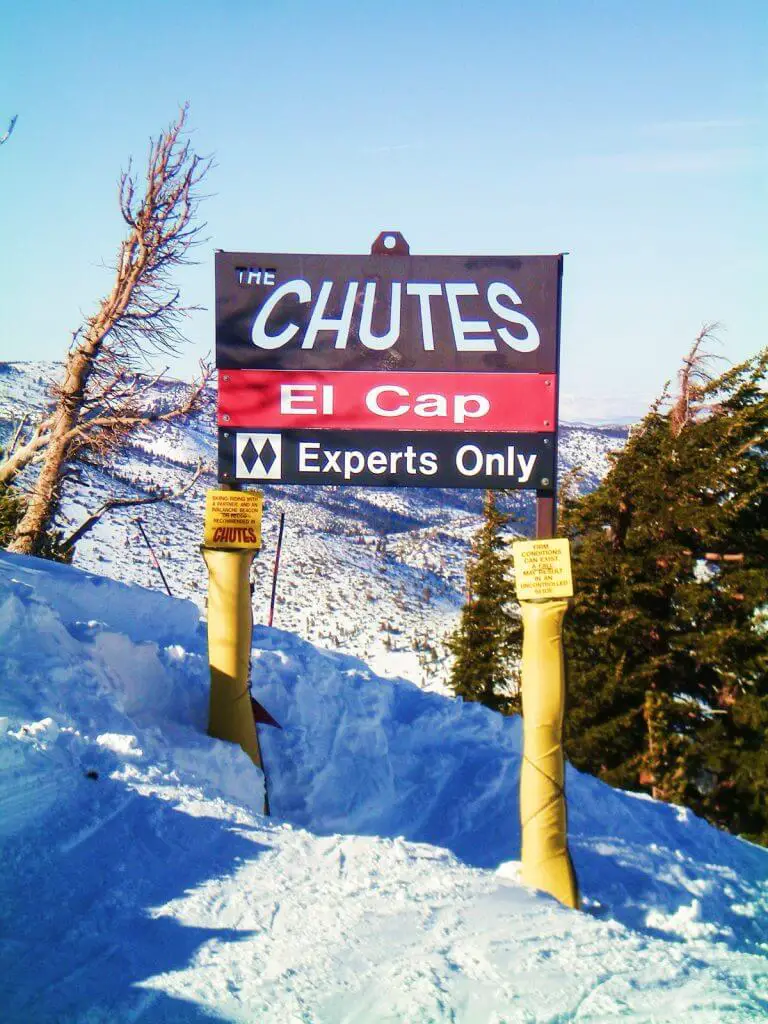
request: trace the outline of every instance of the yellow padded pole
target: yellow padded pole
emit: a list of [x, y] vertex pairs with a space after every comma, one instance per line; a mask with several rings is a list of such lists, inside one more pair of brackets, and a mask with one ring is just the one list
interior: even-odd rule
[[569, 602], [565, 599], [550, 599], [541, 601], [521, 601], [523, 626], [522, 693], [524, 752], [520, 785], [520, 808], [522, 828], [522, 881], [532, 887], [548, 892], [566, 906], [578, 908], [579, 898], [576, 880], [567, 845], [566, 812], [562, 739], [565, 697], [565, 679], [562, 637], [562, 624]]
[[249, 579], [250, 568], [255, 552], [247, 549], [219, 550], [204, 546], [201, 550], [209, 572], [208, 605], [208, 643], [211, 684], [208, 735], [239, 744], [257, 766], [263, 767], [249, 689], [250, 652], [252, 635], [252, 615]]

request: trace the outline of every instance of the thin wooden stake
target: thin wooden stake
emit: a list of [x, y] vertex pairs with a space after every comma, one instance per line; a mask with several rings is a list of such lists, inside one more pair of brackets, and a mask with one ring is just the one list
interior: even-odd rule
[[169, 597], [173, 595], [165, 576], [140, 519], [136, 518], [133, 521], [138, 527], [150, 553], [152, 563], [159, 573]]
[[273, 576], [271, 596], [268, 620], [268, 626], [272, 628], [276, 598], [277, 582], [285, 518], [285, 512], [281, 512], [280, 517], [279, 530], [273, 572]]

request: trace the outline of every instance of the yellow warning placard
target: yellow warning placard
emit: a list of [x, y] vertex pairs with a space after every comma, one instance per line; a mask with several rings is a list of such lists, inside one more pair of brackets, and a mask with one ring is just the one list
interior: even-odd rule
[[530, 600], [573, 596], [573, 586], [570, 555], [570, 542], [566, 539], [549, 539], [543, 540], [513, 542], [512, 546], [515, 570], [517, 596], [519, 600]]
[[254, 491], [238, 491], [209, 489], [206, 494], [206, 503], [204, 525], [204, 543], [206, 547], [217, 548], [234, 548], [257, 549], [261, 548], [262, 493]]

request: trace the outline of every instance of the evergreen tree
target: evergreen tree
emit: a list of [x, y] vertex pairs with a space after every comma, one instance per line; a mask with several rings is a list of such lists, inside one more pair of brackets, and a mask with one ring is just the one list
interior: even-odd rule
[[498, 509], [494, 492], [488, 489], [485, 496], [482, 525], [473, 541], [472, 550], [466, 572], [467, 596], [458, 627], [446, 643], [455, 658], [449, 683], [455, 694], [469, 701], [474, 701], [505, 714], [520, 713], [519, 662], [522, 650], [522, 628], [518, 614], [512, 608], [512, 590], [509, 578], [511, 560], [502, 531], [510, 518]]
[[568, 757], [579, 767], [625, 788], [647, 790], [658, 798], [688, 805], [714, 823], [763, 841], [768, 840], [768, 796], [764, 739], [768, 723], [768, 663], [765, 610], [768, 605], [768, 396], [765, 391], [768, 351], [710, 381], [705, 377], [700, 349], [702, 333], [684, 364], [679, 397], [666, 413], [660, 402], [631, 436], [598, 490], [565, 504], [562, 527], [574, 542], [575, 599], [566, 630], [570, 705], [566, 721]]

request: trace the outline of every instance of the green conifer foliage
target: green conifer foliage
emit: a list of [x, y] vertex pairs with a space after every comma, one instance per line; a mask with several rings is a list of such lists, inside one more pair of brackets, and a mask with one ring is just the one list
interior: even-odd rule
[[[13, 540], [17, 526], [25, 513], [26, 503], [24, 496], [16, 489], [6, 484], [0, 483], [0, 548], [5, 548]], [[73, 549], [66, 549], [63, 544], [61, 531], [49, 527], [41, 538], [40, 557], [63, 562], [72, 562]]]
[[7, 485], [0, 483], [0, 547], [5, 547], [13, 538], [16, 528], [24, 513], [25, 507], [23, 499], [14, 489]]
[[568, 757], [578, 766], [624, 788], [647, 790], [658, 798], [688, 805], [714, 823], [764, 842], [768, 841], [768, 757], [764, 749], [768, 721], [768, 395], [765, 390], [768, 351], [708, 382], [700, 375], [696, 346], [686, 362], [681, 395], [667, 413], [656, 406], [631, 436], [598, 490], [565, 504], [562, 527], [573, 540], [575, 596], [565, 635], [569, 669], [569, 707], [566, 724]]
[[446, 643], [454, 656], [450, 685], [456, 695], [468, 701], [474, 701], [505, 714], [520, 713], [519, 664], [522, 647], [522, 628], [519, 615], [513, 608], [513, 593], [509, 576], [511, 561], [502, 532], [510, 517], [498, 509], [494, 492], [489, 490], [485, 495], [483, 523], [474, 540], [466, 574], [467, 596], [458, 627]]

